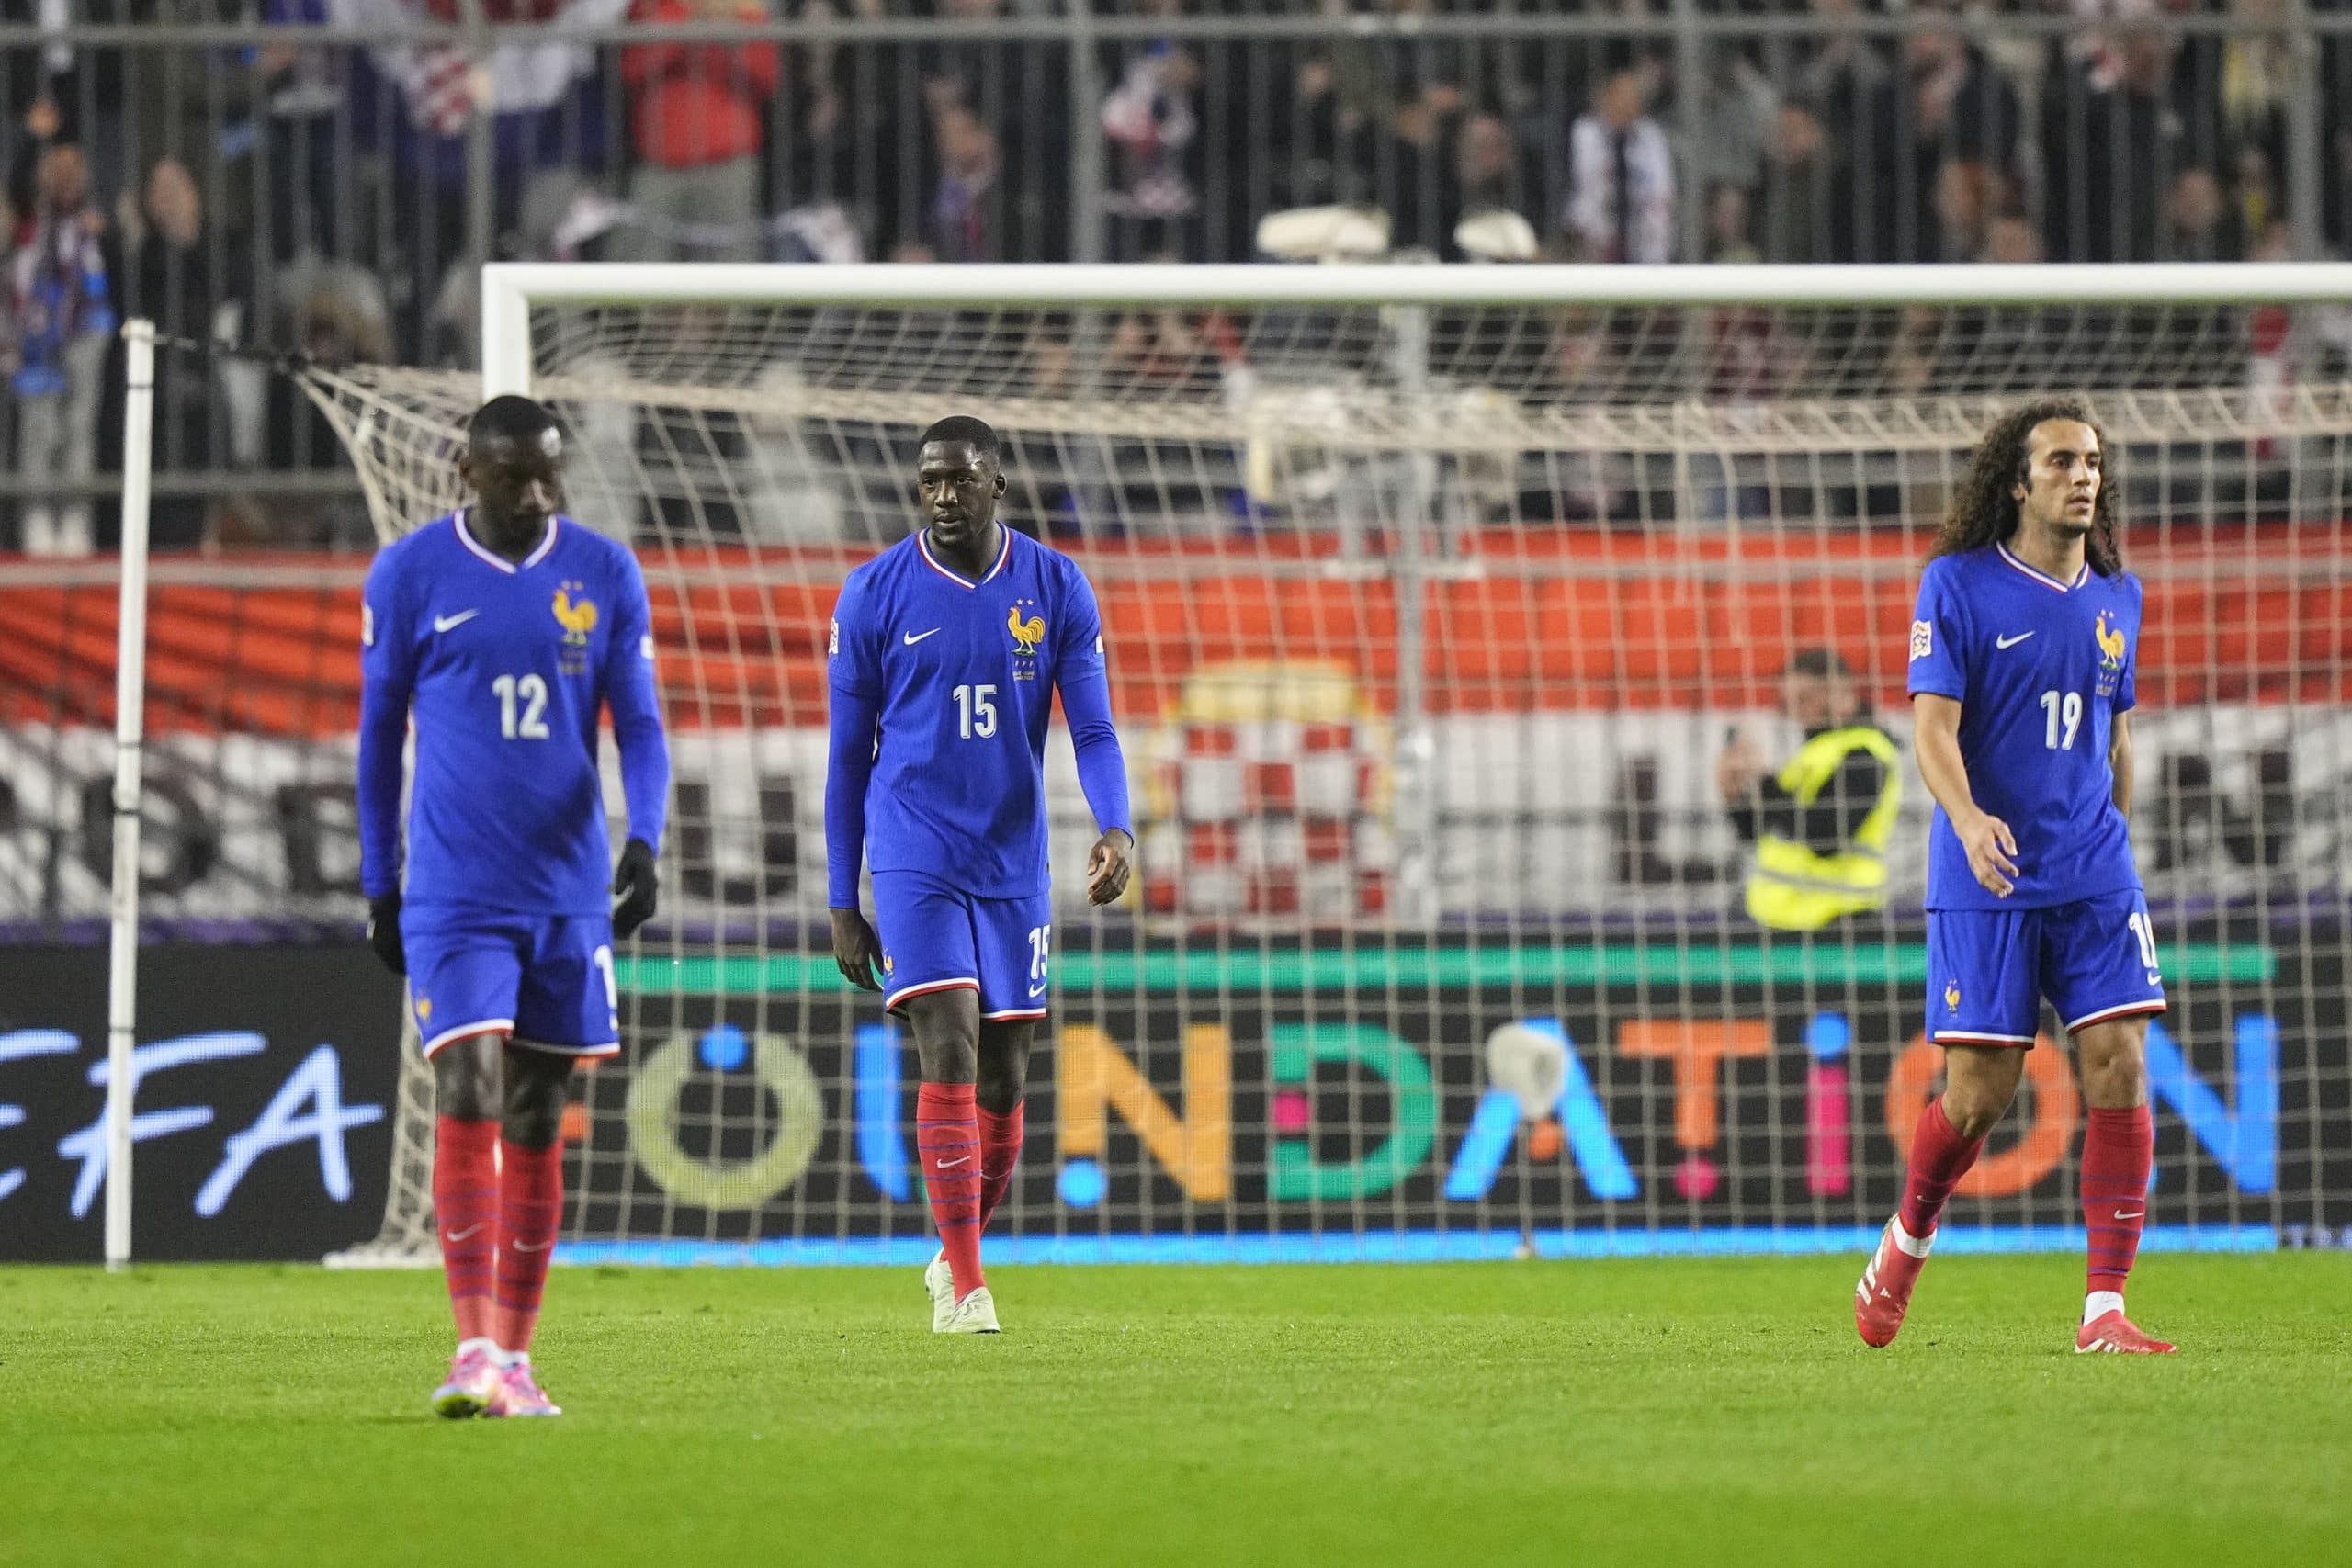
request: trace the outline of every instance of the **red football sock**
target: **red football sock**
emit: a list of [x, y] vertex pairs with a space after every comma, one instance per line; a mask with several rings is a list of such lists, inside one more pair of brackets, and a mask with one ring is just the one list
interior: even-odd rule
[[2088, 1237], [2087, 1291], [2121, 1292], [2135, 1259], [2145, 1217], [2145, 1199], [2153, 1156], [2153, 1122], [2150, 1109], [2144, 1105], [2127, 1109], [2090, 1109], [2082, 1155], [2080, 1186]]
[[1009, 1113], [998, 1114], [983, 1107], [977, 1110], [978, 1128], [981, 1152], [982, 1183], [979, 1203], [979, 1224], [983, 1233], [1010, 1188], [1025, 1135], [1024, 1104], [1017, 1102]]
[[978, 1133], [974, 1085], [924, 1083], [920, 1087], [917, 1106], [917, 1143], [919, 1158], [937, 1230], [953, 1275], [957, 1301], [985, 1282], [980, 1261], [981, 1147]]
[[562, 1147], [560, 1140], [542, 1149], [528, 1149], [508, 1140], [501, 1143], [500, 1213], [502, 1235], [497, 1267], [495, 1338], [501, 1348], [510, 1352], [528, 1351], [539, 1313], [552, 1250], [560, 1225], [562, 1204]]
[[1905, 1231], [1922, 1241], [1931, 1234], [1955, 1186], [1977, 1160], [1985, 1138], [1963, 1139], [1951, 1125], [1938, 1098], [1929, 1102], [1917, 1120], [1910, 1150], [1905, 1190], [1898, 1214]]
[[492, 1337], [494, 1259], [498, 1238], [497, 1121], [465, 1121], [443, 1115], [437, 1119], [433, 1169], [434, 1204], [447, 1284], [460, 1340]]

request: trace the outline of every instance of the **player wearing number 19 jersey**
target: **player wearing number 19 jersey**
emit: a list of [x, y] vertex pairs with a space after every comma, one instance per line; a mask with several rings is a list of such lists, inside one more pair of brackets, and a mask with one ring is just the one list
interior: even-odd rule
[[[365, 591], [358, 792], [363, 888], [371, 902], [370, 940], [389, 966], [408, 976], [410, 1007], [436, 1081], [435, 1213], [460, 1345], [434, 1404], [443, 1416], [560, 1414], [537, 1386], [527, 1359], [561, 1211], [560, 1119], [572, 1063], [619, 1050], [611, 944], [652, 914], [669, 767], [652, 675], [652, 637], [643, 577], [628, 549], [560, 516], [562, 436], [546, 410], [526, 398], [500, 397], [475, 414], [461, 470], [475, 502], [388, 546], [377, 557]], [[597, 757], [600, 714], [609, 707], [617, 739], [629, 838], [614, 872]], [[416, 742], [404, 863], [399, 827], [403, 743], [413, 717]]]
[[[850, 574], [834, 612], [829, 653], [831, 751], [824, 807], [836, 962], [854, 985], [877, 990], [913, 1032], [922, 1068], [916, 1143], [942, 1247], [924, 1275], [935, 1332], [996, 1333], [995, 1304], [980, 1269], [979, 1236], [1008, 1188], [1023, 1136], [1023, 1089], [1033, 1031], [1046, 1012], [1051, 931], [1043, 752], [1056, 690], [1069, 722], [1080, 784], [1102, 833], [1089, 858], [1089, 897], [1106, 905], [1125, 888], [1133, 845], [1124, 761], [1111, 719], [1101, 622], [1093, 592], [1075, 561], [999, 524], [994, 511], [1006, 488], [993, 432], [978, 419], [950, 418], [926, 431], [919, 453], [918, 490], [929, 525]], [[861, 856], [871, 871], [878, 937], [858, 910]]]
[[1947, 1089], [1917, 1119], [1903, 1199], [1856, 1291], [1856, 1322], [1865, 1342], [1883, 1347], [1898, 1332], [1945, 1202], [2013, 1099], [2047, 996], [2075, 1044], [2089, 1111], [2080, 1182], [2089, 1245], [2088, 1292], [2075, 1346], [2079, 1351], [2168, 1352], [2124, 1315], [2122, 1292], [2140, 1242], [2153, 1147], [2143, 1048], [2149, 1017], [2165, 1009], [2154, 936], [2127, 835], [2132, 777], [2129, 720], [2143, 609], [2141, 584], [2121, 569], [2101, 434], [2077, 403], [2055, 400], [2026, 405], [1996, 423], [1980, 446], [1920, 584], [1907, 663], [1920, 770], [1935, 798], [1928, 885], [1928, 1031], [1946, 1055]]

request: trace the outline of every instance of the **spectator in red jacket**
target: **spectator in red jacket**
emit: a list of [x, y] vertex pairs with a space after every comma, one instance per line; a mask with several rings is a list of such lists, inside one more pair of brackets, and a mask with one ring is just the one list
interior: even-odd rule
[[[708, 43], [673, 41], [631, 44], [622, 51], [622, 71], [629, 90], [637, 164], [629, 189], [639, 225], [621, 248], [629, 260], [752, 260], [759, 256], [760, 166], [765, 134], [764, 107], [778, 87], [781, 51], [774, 41]], [[634, 0], [631, 19], [649, 24], [729, 21], [757, 23], [769, 18], [765, 0]]]

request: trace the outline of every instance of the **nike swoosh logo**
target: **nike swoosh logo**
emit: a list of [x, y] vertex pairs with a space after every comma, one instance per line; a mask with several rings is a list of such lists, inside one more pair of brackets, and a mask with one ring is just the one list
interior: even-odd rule
[[451, 1243], [461, 1243], [484, 1229], [484, 1223], [478, 1223], [474, 1225], [459, 1232], [445, 1232], [445, 1238]]
[[447, 631], [475, 617], [481, 613], [479, 609], [469, 609], [449, 615], [437, 615], [434, 618], [433, 626], [436, 634]]
[[904, 634], [903, 638], [905, 646], [912, 646], [934, 635], [943, 628], [933, 628], [920, 634]]
[[2161, 976], [2159, 972], [2154, 970], [2145, 972], [2145, 978], [2147, 983], [2153, 986], [2161, 983]]
[[2113, 1218], [2119, 1221], [2127, 1221], [2144, 1217], [2144, 1210], [2137, 1213], [2120, 1211], [2113, 1212]]
[[1031, 987], [1028, 991], [1028, 996], [1033, 998], [1044, 995], [1046, 988], [1046, 984], [1042, 982], [1037, 985]]
[[951, 1168], [969, 1162], [973, 1156], [963, 1156], [953, 1160], [944, 1160], [940, 1162], [940, 1169]]
[[1996, 644], [1997, 649], [2006, 649], [2036, 635], [2035, 631], [2030, 631], [2011, 637], [1996, 637]]
[[553, 1244], [551, 1240], [535, 1246], [519, 1240], [514, 1243], [514, 1250], [520, 1252], [547, 1251]]

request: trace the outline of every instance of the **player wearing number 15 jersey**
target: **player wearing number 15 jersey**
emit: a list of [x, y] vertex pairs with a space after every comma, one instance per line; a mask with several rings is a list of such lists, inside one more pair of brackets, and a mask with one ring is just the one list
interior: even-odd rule
[[[1051, 933], [1043, 751], [1057, 689], [1071, 732], [1080, 782], [1101, 833], [1089, 856], [1088, 894], [1098, 906], [1116, 899], [1127, 883], [1133, 843], [1124, 761], [1111, 718], [1101, 621], [1092, 588], [1070, 558], [1001, 525], [995, 510], [1007, 487], [993, 431], [979, 420], [958, 416], [931, 426], [920, 444], [917, 491], [929, 525], [849, 574], [835, 608], [829, 649], [831, 747], [825, 807], [833, 948], [840, 968], [854, 986], [878, 991], [912, 1031], [922, 1068], [916, 1143], [942, 1248], [924, 1274], [935, 1333], [996, 1333], [995, 1303], [981, 1274], [979, 1236], [1008, 1189], [1023, 1136], [1023, 1089], [1035, 1025], [1046, 1015]], [[860, 857], [872, 871], [875, 927], [859, 913]]]
[[1921, 1112], [1911, 1145], [1904, 1197], [1856, 1291], [1856, 1323], [1866, 1343], [1885, 1346], [1898, 1332], [1945, 1202], [2014, 1098], [2047, 996], [2075, 1045], [2089, 1114], [2079, 1180], [2089, 1244], [2088, 1286], [2077, 1351], [2170, 1352], [2125, 1316], [2123, 1292], [2141, 1238], [2153, 1148], [2144, 1050], [2149, 1017], [2165, 1009], [2155, 941], [2127, 834], [2132, 777], [2129, 721], [2143, 607], [2141, 584], [2121, 569], [2104, 439], [2079, 403], [2052, 399], [2026, 405], [1996, 423], [1980, 446], [1921, 581], [1907, 662], [1920, 771], [1935, 799], [1928, 884], [1928, 1033], [1945, 1052], [1947, 1089]]
[[[390, 967], [409, 976], [409, 1004], [437, 1084], [435, 1211], [460, 1345], [434, 1405], [445, 1416], [559, 1415], [536, 1384], [527, 1358], [561, 1212], [560, 1120], [573, 1061], [619, 1050], [611, 943], [652, 915], [669, 768], [653, 680], [653, 646], [643, 577], [628, 549], [560, 516], [562, 438], [549, 413], [527, 398], [499, 397], [475, 413], [460, 470], [475, 503], [403, 537], [379, 552], [365, 587], [358, 786], [363, 889], [371, 902], [370, 941]], [[616, 874], [611, 859], [597, 753], [600, 713], [610, 708], [618, 746], [629, 836]], [[402, 746], [413, 717], [416, 740], [403, 879], [400, 823]]]

